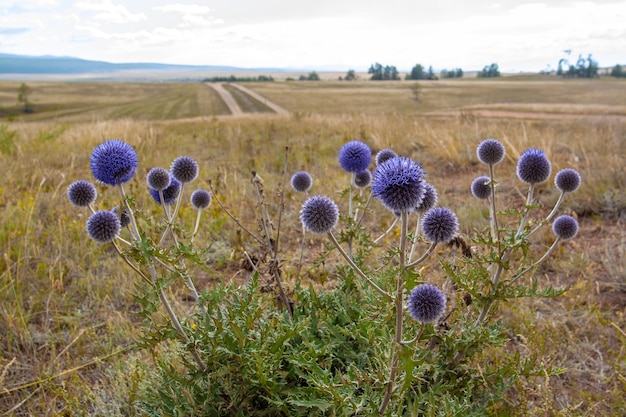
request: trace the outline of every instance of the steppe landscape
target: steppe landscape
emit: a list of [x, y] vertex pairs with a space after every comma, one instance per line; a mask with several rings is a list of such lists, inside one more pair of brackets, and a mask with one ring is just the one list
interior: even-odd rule
[[[572, 166], [582, 175], [582, 187], [564, 201], [561, 212], [574, 216], [581, 225], [578, 237], [561, 245], [534, 273], [534, 281], [568, 289], [556, 298], [521, 299], [502, 304], [496, 314], [507, 330], [506, 352], [518, 351], [548, 368], [563, 368], [559, 376], [527, 376], [514, 381], [492, 414], [551, 416], [617, 416], [626, 414], [626, 173], [626, 82], [622, 79], [562, 79], [555, 76], [515, 75], [491, 80], [469, 78], [435, 81], [336, 81], [336, 77], [315, 82], [287, 81], [223, 84], [224, 94], [232, 98], [242, 114], [235, 114], [215, 88], [203, 83], [28, 81], [32, 111], [24, 114], [16, 98], [21, 81], [0, 81], [0, 163], [4, 180], [0, 183], [0, 274], [0, 414], [14, 416], [145, 415], [135, 404], [167, 345], [142, 349], [137, 343], [142, 319], [136, 298], [138, 279], [112, 248], [89, 240], [84, 229], [89, 212], [72, 206], [65, 195], [68, 185], [78, 179], [92, 179], [89, 162], [92, 149], [107, 139], [121, 139], [136, 148], [140, 165], [127, 190], [136, 196], [134, 203], [150, 217], [159, 210], [144, 189], [147, 171], [154, 166], [168, 167], [173, 158], [186, 154], [197, 160], [201, 172], [193, 187], [211, 189], [244, 225], [257, 229], [252, 170], [263, 177], [268, 208], [275, 213], [284, 201], [282, 238], [285, 286], [332, 288], [337, 282], [337, 253], [330, 253], [323, 270], [313, 261], [324, 249], [325, 239], [307, 234], [301, 275], [296, 275], [302, 230], [298, 217], [304, 197], [285, 184], [284, 174], [306, 169], [314, 178], [313, 192], [339, 198], [349, 178], [337, 164], [337, 152], [344, 143], [357, 139], [369, 145], [374, 153], [388, 147], [419, 162], [439, 194], [439, 202], [458, 214], [461, 237], [486, 228], [486, 205], [472, 197], [468, 188], [475, 177], [486, 173], [476, 157], [476, 145], [485, 138], [496, 138], [506, 146], [506, 158], [495, 172], [500, 182], [500, 207], [523, 206], [525, 189], [515, 176], [515, 163], [525, 148], [543, 148], [552, 162], [552, 173]], [[244, 281], [242, 254], [253, 247], [218, 204], [210, 204], [194, 244], [204, 249], [195, 282], [200, 290]], [[376, 236], [385, 231], [391, 218], [381, 205], [372, 203], [370, 226]], [[181, 287], [168, 288], [175, 310], [187, 311], [193, 307]], [[111, 207], [119, 203], [119, 194], [98, 185], [98, 206]], [[537, 196], [548, 205], [558, 198], [551, 179], [536, 189]], [[196, 213], [182, 207], [181, 222], [192, 225]], [[536, 236], [539, 247], [549, 246], [550, 232]], [[488, 363], [498, 354], [483, 352]]]

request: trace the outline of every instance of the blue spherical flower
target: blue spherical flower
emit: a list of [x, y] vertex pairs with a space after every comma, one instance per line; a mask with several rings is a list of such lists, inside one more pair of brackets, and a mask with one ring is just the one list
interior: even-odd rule
[[402, 157], [394, 157], [381, 164], [376, 168], [372, 185], [372, 190], [373, 196], [381, 201], [384, 206], [393, 211], [410, 211], [419, 205], [424, 197], [425, 190], [423, 177], [424, 173], [421, 167], [415, 162], [408, 158]]
[[472, 182], [471, 187], [471, 191], [472, 195], [478, 199], [488, 199], [491, 195], [491, 187], [490, 183], [491, 181], [490, 177], [484, 176], [479, 176]]
[[398, 156], [396, 152], [390, 149], [383, 149], [377, 153], [375, 158], [375, 162], [377, 166], [380, 165], [389, 159], [393, 158]]
[[581, 176], [575, 169], [567, 168], [560, 171], [556, 174], [554, 182], [557, 188], [563, 193], [568, 192], [572, 192], [576, 191], [579, 187], [581, 183]]
[[554, 234], [562, 240], [568, 240], [573, 238], [577, 235], [579, 228], [578, 222], [574, 217], [567, 215], [560, 215], [553, 223], [552, 229]]
[[198, 175], [199, 169], [198, 163], [192, 158], [187, 156], [182, 156], [177, 158], [172, 162], [170, 170], [173, 177], [182, 183], [190, 183], [196, 179]]
[[315, 233], [326, 233], [331, 231], [335, 226], [339, 217], [338, 207], [333, 200], [325, 196], [314, 196], [307, 199], [303, 205], [300, 214], [301, 221], [305, 228]]
[[430, 284], [422, 284], [417, 286], [410, 292], [407, 303], [407, 308], [411, 317], [421, 323], [436, 323], [444, 314], [446, 307], [446, 295], [437, 287]]
[[[170, 184], [167, 188], [162, 191], [163, 197], [163, 201], [166, 205], [170, 205], [174, 204], [180, 192], [181, 184], [176, 178], [172, 178]], [[157, 203], [162, 204], [158, 190], [150, 189], [150, 193], [152, 197]]]
[[135, 150], [128, 144], [119, 140], [109, 140], [99, 145], [93, 150], [90, 161], [90, 166], [93, 174], [96, 179], [108, 185], [115, 186], [129, 181], [133, 176], [138, 164], [138, 159]]
[[345, 144], [340, 148], [338, 157], [341, 167], [346, 171], [355, 173], [367, 169], [371, 161], [371, 151], [368, 145], [360, 141], [351, 141]]
[[523, 152], [518, 161], [517, 166], [517, 176], [524, 182], [530, 184], [537, 184], [545, 182], [549, 177], [551, 173], [551, 164], [544, 151], [532, 148]]
[[119, 206], [115, 206], [111, 211], [119, 218], [120, 222], [121, 228], [125, 228], [126, 227], [130, 224], [131, 220], [126, 208], [122, 208], [121, 211]]
[[425, 215], [422, 222], [422, 227], [424, 235], [429, 241], [437, 243], [447, 243], [458, 233], [459, 227], [458, 218], [449, 208], [439, 207], [430, 210]]
[[170, 174], [165, 168], [155, 167], [150, 170], [147, 175], [146, 178], [149, 188], [156, 190], [163, 190], [169, 187], [172, 178]]
[[363, 188], [367, 187], [370, 183], [372, 179], [371, 171], [367, 170], [363, 170], [355, 174], [354, 181], [354, 185], [359, 188]]
[[211, 196], [209, 192], [205, 190], [199, 189], [193, 192], [190, 199], [193, 207], [200, 210], [208, 208], [211, 202]]
[[112, 242], [120, 231], [121, 229], [121, 224], [119, 219], [116, 214], [110, 211], [98, 211], [90, 216], [87, 222], [86, 227], [88, 235], [95, 241], [101, 243], [105, 243]]
[[490, 165], [496, 164], [500, 162], [504, 159], [505, 153], [505, 148], [498, 140], [494, 139], [486, 139], [479, 144], [477, 148], [477, 155], [479, 160], [485, 164]]
[[293, 174], [291, 180], [291, 184], [292, 188], [296, 191], [305, 193], [311, 188], [313, 180], [311, 176], [308, 172], [304, 171], [300, 171]]
[[438, 201], [438, 194], [435, 188], [430, 184], [424, 181], [424, 193], [422, 201], [414, 209], [419, 213], [426, 213], [436, 205]]
[[67, 195], [68, 199], [73, 205], [81, 207], [85, 207], [95, 202], [97, 195], [97, 191], [94, 185], [88, 181], [82, 180], [73, 182], [68, 188], [67, 191]]

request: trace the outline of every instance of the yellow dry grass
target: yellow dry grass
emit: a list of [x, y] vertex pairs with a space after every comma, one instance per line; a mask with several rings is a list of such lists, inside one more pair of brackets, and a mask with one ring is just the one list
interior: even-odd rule
[[[213, 117], [224, 113], [205, 85], [32, 83], [34, 103], [51, 111], [0, 119], [0, 144], [12, 142], [0, 155], [3, 177], [0, 187], [0, 274], [0, 411], [12, 415], [133, 415], [132, 394], [151, 365], [152, 353], [120, 351], [135, 340], [137, 319], [133, 297], [135, 277], [109, 248], [89, 242], [83, 227], [88, 213], [69, 206], [64, 191], [73, 180], [90, 179], [89, 164], [91, 149], [105, 139], [120, 138], [136, 147], [141, 165], [129, 189], [146, 212], [158, 213], [144, 190], [143, 177], [152, 166], [167, 167], [177, 155], [192, 155], [200, 164], [201, 174], [194, 187], [206, 187], [210, 178], [223, 201], [250, 227], [255, 227], [253, 191], [249, 182], [251, 169], [263, 176], [274, 212], [284, 159], [284, 146], [290, 146], [289, 173], [305, 168], [315, 177], [312, 192], [334, 195], [349, 181], [336, 162], [337, 149], [348, 139], [361, 139], [377, 150], [388, 146], [421, 162], [428, 174], [428, 180], [438, 189], [441, 203], [459, 213], [463, 234], [484, 226], [485, 207], [469, 195], [468, 187], [474, 176], [487, 174], [474, 155], [477, 143], [488, 136], [500, 139], [507, 147], [507, 158], [495, 171], [502, 183], [500, 204], [522, 204], [524, 190], [514, 175], [515, 158], [527, 147], [544, 148], [553, 162], [553, 173], [564, 167], [575, 167], [583, 176], [583, 188], [566, 200], [563, 210], [579, 216], [581, 235], [563, 246], [538, 272], [539, 279], [571, 288], [562, 298], [537, 302], [523, 301], [506, 306], [499, 314], [511, 329], [512, 348], [539, 355], [546, 364], [569, 368], [563, 377], [520, 382], [511, 394], [536, 416], [617, 415], [625, 414], [626, 368], [626, 208], [624, 162], [626, 155], [626, 128], [622, 120], [610, 117], [538, 119], [534, 117], [513, 118], [446, 111], [471, 108], [526, 113], [624, 114], [626, 83], [617, 81], [459, 81], [421, 84], [420, 102], [414, 102], [409, 83], [282, 82], [245, 85], [291, 111], [291, 116], [254, 115], [241, 118]], [[240, 235], [215, 204], [210, 207], [197, 243], [214, 244], [207, 260], [214, 272], [197, 276], [200, 288], [234, 278]], [[295, 247], [300, 231], [297, 218], [302, 196], [285, 189], [284, 248]], [[1, 108], [14, 107], [17, 83], [0, 83]], [[118, 202], [118, 193], [99, 187], [98, 207], [109, 208]], [[387, 228], [389, 215], [375, 205], [372, 224], [377, 233]], [[542, 185], [537, 194], [549, 203], [558, 197], [549, 185]], [[193, 213], [183, 210], [183, 222], [192, 222]], [[175, 308], [186, 309], [185, 300], [178, 297]], [[177, 110], [164, 106], [180, 98]], [[321, 247], [323, 240], [313, 237], [314, 247]]]

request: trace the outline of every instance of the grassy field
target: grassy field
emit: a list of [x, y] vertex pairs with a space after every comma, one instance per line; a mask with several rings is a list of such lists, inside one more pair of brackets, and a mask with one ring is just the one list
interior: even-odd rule
[[[347, 140], [358, 139], [368, 143], [374, 151], [389, 147], [420, 162], [439, 193], [441, 203], [457, 212], [463, 235], [484, 226], [485, 207], [468, 192], [473, 177], [486, 174], [474, 155], [477, 143], [490, 136], [500, 139], [507, 149], [507, 157], [496, 173], [502, 183], [502, 203], [523, 204], [523, 188], [515, 176], [515, 160], [528, 147], [544, 148], [553, 163], [553, 173], [570, 166], [582, 173], [583, 187], [565, 201], [563, 212], [576, 214], [581, 226], [580, 236], [562, 246], [536, 273], [540, 279], [570, 288], [562, 297], [541, 301], [522, 301], [504, 307], [500, 313], [511, 332], [510, 336], [547, 365], [568, 368], [565, 374], [557, 378], [521, 381], [510, 394], [510, 401], [524, 405], [520, 415], [559, 416], [625, 415], [626, 411], [626, 208], [624, 162], [626, 158], [626, 81], [533, 80], [508, 78], [494, 81], [468, 80], [419, 83], [418, 101], [410, 82], [294, 82], [250, 83], [245, 85], [292, 112], [288, 117], [265, 113], [243, 117], [222, 117], [228, 112], [210, 88], [201, 84], [163, 84], [31, 83], [34, 114], [20, 114], [16, 101], [18, 83], [0, 82], [0, 162], [4, 176], [0, 188], [0, 250], [0, 414], [52, 416], [89, 415], [116, 416], [136, 415], [132, 398], [159, 353], [132, 349], [138, 323], [134, 276], [110, 248], [90, 242], [83, 228], [88, 213], [69, 205], [64, 191], [73, 180], [92, 178], [88, 165], [92, 148], [106, 139], [120, 138], [135, 146], [140, 159], [140, 169], [128, 189], [147, 212], [157, 212], [144, 189], [144, 176], [153, 165], [166, 167], [179, 155], [193, 156], [201, 165], [196, 187], [206, 187], [210, 178], [220, 197], [246, 225], [255, 225], [253, 192], [249, 180], [252, 169], [264, 177], [271, 210], [276, 210], [286, 145], [290, 148], [288, 172], [305, 169], [314, 176], [314, 193], [332, 194], [344, 188], [348, 177], [337, 164], [337, 151]], [[197, 244], [212, 245], [206, 260], [211, 269], [197, 277], [200, 288], [238, 278], [241, 238], [226, 215], [214, 203], [209, 210]], [[285, 189], [284, 246], [297, 249], [300, 226], [297, 219], [302, 196]], [[98, 206], [115, 206], [120, 195], [99, 186]], [[385, 230], [390, 218], [381, 207], [375, 206], [373, 227], [379, 232]], [[539, 198], [554, 202], [558, 194], [546, 184], [538, 189]], [[295, 255], [286, 259], [287, 281], [292, 280]], [[185, 299], [174, 294], [177, 309], [187, 309]], [[322, 239], [311, 238], [311, 254], [321, 247]], [[182, 211], [183, 220], [189, 224], [193, 218], [191, 211]]]

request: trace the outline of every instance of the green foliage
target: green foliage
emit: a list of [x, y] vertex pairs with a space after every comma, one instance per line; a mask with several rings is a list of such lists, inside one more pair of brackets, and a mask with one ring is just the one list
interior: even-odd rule
[[456, 68], [451, 70], [443, 69], [440, 74], [441, 78], [462, 78], [463, 76], [463, 70], [460, 68]]
[[626, 72], [620, 64], [616, 64], [612, 69], [610, 73], [610, 76], [618, 78], [626, 78]]
[[374, 81], [385, 80], [400, 80], [399, 72], [395, 66], [391, 66], [387, 65], [383, 67], [381, 63], [372, 64], [368, 70], [368, 74], [372, 74], [369, 80], [376, 80]]
[[[579, 55], [577, 60], [576, 65], [569, 64], [567, 59], [561, 59], [558, 64], [557, 71], [557, 75], [563, 76], [565, 78], [598, 78], [598, 71], [599, 67], [598, 62], [592, 59], [592, 54], [589, 54], [586, 59]], [[563, 69], [564, 65], [567, 69]]]
[[315, 71], [313, 71], [306, 75], [300, 75], [299, 79], [297, 80], [302, 81], [320, 81], [320, 79], [319, 74]]
[[18, 92], [18, 96], [17, 101], [23, 105], [23, 111], [26, 113], [31, 113], [34, 111], [31, 104], [30, 100], [30, 96], [32, 93], [32, 89], [25, 83], [21, 83]]
[[499, 67], [497, 63], [493, 63], [487, 66], [487, 64], [481, 71], [477, 73], [477, 77], [480, 78], [491, 78], [500, 77], [501, 75], [499, 69]]
[[407, 74], [405, 78], [408, 80], [438, 80], [438, 78], [435, 74], [432, 66], [429, 67], [427, 71], [421, 64], [417, 64], [412, 68], [411, 72]]

